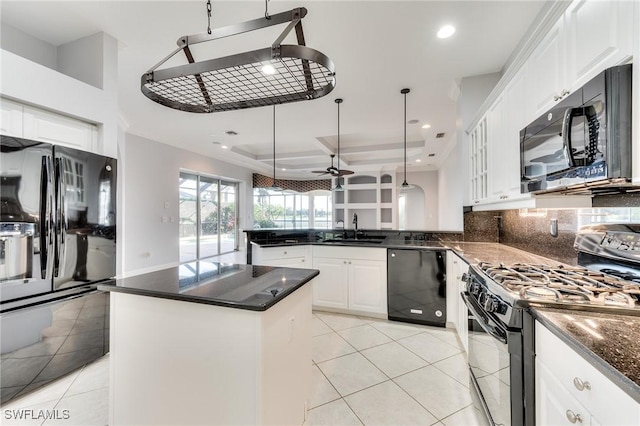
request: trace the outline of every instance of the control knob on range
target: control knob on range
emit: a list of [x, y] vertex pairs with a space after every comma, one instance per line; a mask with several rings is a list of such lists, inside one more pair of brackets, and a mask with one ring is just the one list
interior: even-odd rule
[[471, 281], [468, 286], [469, 289], [471, 294], [475, 296], [478, 296], [480, 292], [481, 288], [480, 284]]
[[486, 298], [484, 305], [485, 310], [490, 313], [496, 312], [499, 310], [500, 306], [500, 301], [496, 298], [490, 295]]

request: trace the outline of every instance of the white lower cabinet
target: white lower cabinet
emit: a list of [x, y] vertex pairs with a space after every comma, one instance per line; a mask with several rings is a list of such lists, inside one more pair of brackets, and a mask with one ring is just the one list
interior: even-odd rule
[[460, 293], [466, 291], [466, 285], [462, 278], [463, 274], [467, 272], [469, 265], [453, 251], [449, 250], [447, 254], [447, 288], [446, 292], [447, 314], [447, 324], [453, 326], [456, 330], [466, 352], [468, 343], [467, 341], [468, 335], [468, 310], [461, 297]]
[[296, 268], [311, 268], [311, 246], [306, 245], [292, 246], [262, 247], [255, 245], [252, 248], [252, 264], [257, 265], [278, 266]]
[[320, 274], [314, 279], [313, 286], [313, 306], [340, 309], [348, 309], [348, 270], [346, 262], [342, 259], [313, 257], [313, 268], [319, 270]]
[[587, 425], [599, 424], [591, 422], [591, 417], [587, 409], [574, 398], [543, 364], [536, 360], [536, 423], [539, 425], [554, 425], [577, 424]]
[[536, 386], [536, 424], [541, 425], [568, 425], [572, 424], [593, 425], [640, 425], [640, 406], [637, 402], [600, 372], [596, 368], [540, 323], [536, 322], [535, 328], [536, 368], [535, 382]]
[[313, 308], [328, 308], [334, 310], [356, 313], [360, 312], [387, 316], [387, 285], [386, 262], [386, 249], [361, 247], [313, 246], [313, 267], [321, 272], [313, 281]]

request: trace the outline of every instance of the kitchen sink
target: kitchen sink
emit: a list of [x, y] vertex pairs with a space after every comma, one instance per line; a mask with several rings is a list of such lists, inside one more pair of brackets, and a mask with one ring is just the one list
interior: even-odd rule
[[324, 240], [323, 242], [327, 243], [331, 243], [354, 244], [379, 244], [383, 242], [383, 240], [379, 239], [357, 239], [359, 240], [353, 239], [328, 239], [330, 240]]

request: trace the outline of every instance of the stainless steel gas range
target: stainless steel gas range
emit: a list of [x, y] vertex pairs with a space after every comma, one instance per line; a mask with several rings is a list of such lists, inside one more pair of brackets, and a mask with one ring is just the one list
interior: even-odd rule
[[640, 316], [640, 225], [597, 225], [581, 228], [575, 241], [580, 267], [557, 264], [494, 264], [482, 262], [471, 266], [466, 277], [466, 291], [461, 295], [469, 310], [468, 359], [472, 382], [477, 392], [481, 406], [491, 424], [504, 425], [535, 425], [535, 370], [534, 321], [527, 308], [538, 306], [551, 306], [559, 308], [621, 312]]

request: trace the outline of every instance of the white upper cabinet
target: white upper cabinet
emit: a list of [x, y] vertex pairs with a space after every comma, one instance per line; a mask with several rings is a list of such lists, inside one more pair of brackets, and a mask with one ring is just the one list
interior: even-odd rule
[[578, 0], [571, 5], [565, 15], [565, 34], [567, 42], [567, 78], [569, 83], [574, 89], [580, 87], [604, 69], [623, 62], [632, 55], [633, 1], [608, 1]]
[[0, 133], [4, 135], [21, 137], [23, 133], [23, 109], [22, 105], [14, 102], [3, 99], [0, 99], [0, 109], [1, 113], [0, 122]]
[[525, 66], [527, 75], [527, 102], [532, 113], [530, 119], [536, 117], [548, 109], [550, 105], [558, 101], [569, 93], [566, 86], [565, 69], [565, 62], [566, 58], [563, 39], [564, 20], [562, 19], [553, 27], [532, 53]]
[[471, 203], [476, 204], [483, 203], [488, 197], [488, 164], [487, 141], [487, 116], [485, 115], [471, 132], [470, 137], [470, 189]]
[[98, 130], [96, 125], [84, 121], [4, 99], [0, 99], [0, 108], [2, 116], [0, 132], [5, 135], [19, 137], [78, 149], [91, 152], [97, 152], [98, 144]]
[[622, 63], [632, 55], [633, 1], [611, 1], [575, 0], [536, 48], [527, 61], [526, 67], [528, 86], [527, 96], [533, 106], [531, 121], [605, 69]]
[[[479, 210], [485, 209], [541, 207], [541, 202], [529, 194], [520, 194], [520, 141], [519, 134], [522, 129], [561, 100], [607, 68], [628, 62], [633, 52], [633, 31], [640, 31], [640, 23], [634, 21], [634, 14], [638, 14], [634, 7], [640, 8], [637, 2], [625, 1], [576, 0], [561, 13], [557, 22], [550, 24], [547, 32], [539, 36], [540, 40], [516, 72], [510, 72], [490, 95], [469, 130], [470, 203]], [[556, 207], [571, 207], [566, 201], [577, 202], [577, 197], [565, 198]], [[589, 199], [584, 198], [581, 203], [590, 203]]]
[[528, 123], [527, 108], [527, 104], [525, 96], [525, 75], [521, 73], [515, 76], [507, 86], [504, 92], [504, 128], [503, 133], [504, 139], [499, 152], [502, 159], [515, 159], [507, 161], [501, 161], [499, 167], [503, 168], [502, 195], [504, 200], [528, 196], [520, 193], [520, 132]]
[[488, 169], [490, 170], [488, 177], [488, 190], [490, 199], [502, 199], [507, 191], [505, 183], [506, 175], [506, 170], [504, 160], [507, 156], [504, 150], [507, 144], [504, 112], [504, 96], [500, 95], [490, 108], [487, 115], [487, 146], [489, 157]]

